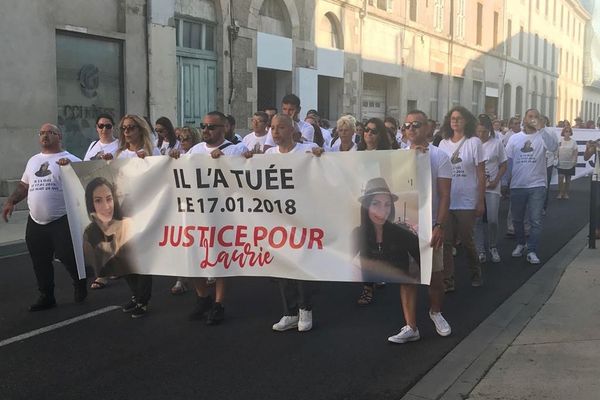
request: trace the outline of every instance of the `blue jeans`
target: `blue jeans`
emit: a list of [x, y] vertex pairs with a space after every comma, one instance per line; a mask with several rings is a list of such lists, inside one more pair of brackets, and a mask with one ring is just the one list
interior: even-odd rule
[[542, 228], [542, 213], [545, 201], [546, 191], [546, 187], [537, 187], [533, 188], [521, 188], [511, 189], [511, 209], [516, 238], [518, 244], [522, 245], [526, 244], [524, 224], [526, 209], [529, 209], [529, 220], [531, 227], [529, 233], [529, 237], [527, 242], [528, 252], [537, 252], [537, 246]]

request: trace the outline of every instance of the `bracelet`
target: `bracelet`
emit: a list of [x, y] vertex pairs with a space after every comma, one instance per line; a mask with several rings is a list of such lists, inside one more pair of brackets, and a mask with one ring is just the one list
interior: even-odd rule
[[433, 226], [433, 228], [439, 227], [439, 228], [443, 230], [444, 228], [443, 224], [439, 223], [435, 223]]

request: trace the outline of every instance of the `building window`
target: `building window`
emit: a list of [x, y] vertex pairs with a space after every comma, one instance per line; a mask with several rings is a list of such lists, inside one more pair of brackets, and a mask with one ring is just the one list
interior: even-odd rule
[[458, 0], [457, 3], [456, 26], [456, 35], [458, 39], [464, 39], [464, 35], [465, 9], [465, 0]]
[[547, 48], [548, 44], [547, 43], [547, 39], [544, 39], [543, 44], [543, 68], [546, 69], [547, 67]]
[[539, 36], [536, 34], [534, 37], [534, 51], [533, 64], [536, 66], [538, 66], [539, 56], [538, 58], [539, 50]]
[[437, 120], [439, 119], [439, 106], [438, 99], [440, 98], [442, 82], [442, 75], [440, 74], [431, 73], [432, 81], [432, 96], [430, 100], [430, 110], [429, 114], [432, 119]]
[[476, 115], [480, 113], [480, 106], [482, 87], [482, 82], [478, 81], [473, 81], [472, 96], [472, 112]]
[[499, 16], [498, 12], [494, 12], [493, 33], [493, 45], [495, 49], [498, 45], [498, 36], [499, 20]]
[[463, 83], [463, 78], [455, 77], [452, 80], [452, 107], [457, 106], [461, 104], [462, 89]]
[[512, 20], [509, 19], [507, 23], [506, 47], [506, 55], [509, 57], [513, 56], [512, 55]]
[[417, 19], [417, 0], [410, 0], [409, 7], [409, 17], [411, 21], [416, 21]]
[[564, 25], [564, 5], [561, 5], [560, 23], [560, 28], [563, 29]]
[[524, 49], [524, 27], [522, 26], [520, 27], [519, 38], [519, 60], [522, 61], [523, 61]]
[[482, 28], [483, 10], [483, 6], [481, 3], [477, 3], [477, 25], [476, 40], [476, 44], [478, 45], [482, 45]]
[[123, 103], [122, 42], [116, 40], [80, 35], [62, 31], [56, 31], [56, 40], [57, 116], [58, 125], [63, 132], [63, 146], [78, 157], [83, 158], [89, 143], [98, 138], [95, 127], [95, 120], [98, 114], [103, 113], [110, 114], [117, 122], [123, 113]]
[[337, 18], [333, 13], [327, 12], [321, 19], [319, 26], [318, 38], [317, 39], [318, 45], [328, 48], [339, 49], [343, 49], [343, 37], [339, 31], [339, 27]]
[[553, 23], [556, 24], [557, 10], [556, 4], [556, 0], [553, 0]]
[[215, 49], [215, 29], [214, 25], [206, 22], [198, 21], [193, 21], [181, 19], [175, 19], [176, 32], [176, 43], [177, 47], [195, 50], [201, 50], [213, 52]]
[[556, 72], [556, 47], [553, 43], [551, 46], [552, 50], [551, 57], [551, 70], [552, 72]]
[[434, 29], [438, 32], [442, 32], [444, 28], [444, 0], [435, 0], [434, 9]]
[[523, 111], [523, 89], [521, 86], [517, 86], [516, 90], [515, 109], [515, 114], [521, 114]]

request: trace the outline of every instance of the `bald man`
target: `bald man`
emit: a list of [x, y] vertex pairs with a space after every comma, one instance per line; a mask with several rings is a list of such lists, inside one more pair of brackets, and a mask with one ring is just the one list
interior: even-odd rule
[[27, 197], [30, 212], [26, 229], [26, 243], [31, 257], [40, 295], [37, 301], [29, 307], [29, 311], [35, 312], [55, 307], [53, 259], [58, 258], [64, 265], [73, 281], [75, 302], [82, 302], [87, 296], [86, 279], [79, 279], [66, 212], [60, 167], [72, 161], [82, 161], [62, 148], [62, 133], [57, 126], [47, 123], [39, 129], [39, 143], [42, 151], [29, 159], [24, 173], [17, 187], [4, 204], [2, 212], [4, 221], [8, 222], [16, 204]]

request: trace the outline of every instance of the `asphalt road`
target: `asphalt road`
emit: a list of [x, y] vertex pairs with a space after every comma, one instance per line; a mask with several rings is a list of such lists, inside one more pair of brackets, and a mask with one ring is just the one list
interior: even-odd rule
[[[422, 341], [402, 345], [389, 344], [386, 338], [404, 326], [397, 285], [389, 285], [376, 292], [375, 302], [366, 308], [355, 305], [361, 285], [329, 282], [314, 283], [314, 330], [304, 333], [293, 331], [275, 333], [270, 326], [281, 317], [281, 303], [277, 285], [272, 279], [238, 278], [228, 280], [225, 323], [210, 328], [202, 322], [189, 322], [186, 317], [195, 302], [191, 292], [177, 298], [169, 293], [173, 278], [155, 277], [150, 313], [136, 321], [117, 309], [10, 344], [2, 345], [4, 340], [109, 306], [118, 305], [128, 300], [128, 288], [123, 280], [112, 281], [106, 289], [92, 292], [84, 304], [73, 304], [71, 286], [62, 265], [56, 266], [58, 308], [30, 314], [26, 307], [37, 298], [32, 268], [28, 255], [0, 259], [0, 400], [25, 399], [297, 399], [397, 399], [542, 266], [531, 266], [523, 260], [509, 257], [515, 241], [504, 238], [504, 218], [499, 249], [504, 262], [484, 265], [484, 287], [471, 288], [462, 254], [457, 256], [457, 291], [447, 296], [444, 314], [452, 326], [453, 334], [447, 338], [438, 337], [427, 315], [426, 290], [421, 289], [418, 320]], [[539, 252], [543, 263], [563, 246], [588, 222], [588, 179], [581, 179], [573, 185], [571, 199], [567, 201], [553, 200], [556, 193], [552, 192]], [[506, 215], [507, 202], [502, 201], [501, 215]]]

